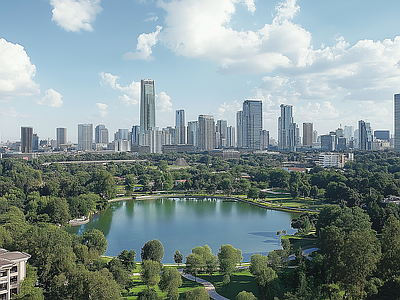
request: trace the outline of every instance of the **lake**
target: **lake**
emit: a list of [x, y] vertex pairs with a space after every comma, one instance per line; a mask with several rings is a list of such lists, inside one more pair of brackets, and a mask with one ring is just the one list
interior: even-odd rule
[[78, 234], [83, 231], [94, 228], [101, 230], [108, 240], [108, 248], [105, 255], [115, 256], [124, 249], [135, 249], [137, 256], [136, 260], [140, 260], [140, 251], [145, 242], [152, 239], [159, 239], [165, 248], [164, 263], [172, 263], [174, 250], [179, 250], [184, 256], [188, 255], [194, 247], [208, 244], [216, 255], [221, 245], [230, 244], [236, 248], [242, 250], [244, 261], [249, 261], [252, 254], [259, 253], [266, 255], [269, 251], [280, 248], [279, 239], [275, 232], [285, 229], [289, 235], [296, 231], [290, 227], [291, 220], [297, 214], [266, 209], [242, 202], [231, 201], [215, 198], [165, 198], [153, 200], [113, 202], [108, 209], [94, 216], [90, 222], [84, 225], [68, 228], [69, 232]]

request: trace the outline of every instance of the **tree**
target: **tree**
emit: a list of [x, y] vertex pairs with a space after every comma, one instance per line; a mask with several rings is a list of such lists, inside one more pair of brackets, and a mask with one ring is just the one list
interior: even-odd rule
[[178, 289], [182, 284], [182, 280], [181, 275], [177, 269], [175, 268], [165, 268], [164, 267], [162, 275], [161, 273], [161, 279], [159, 283], [159, 287], [163, 292], [167, 292], [168, 297], [171, 299], [175, 300], [179, 299], [179, 294]]
[[32, 267], [29, 263], [26, 266], [26, 276], [22, 282], [21, 284], [19, 293], [17, 295], [13, 296], [13, 299], [34, 300], [44, 300], [44, 297], [42, 288], [38, 287], [36, 287], [36, 283], [38, 279], [36, 272], [36, 268]]
[[212, 254], [212, 250], [211, 249], [208, 245], [204, 245], [203, 247], [199, 246], [192, 249], [192, 253], [197, 254], [201, 259], [201, 268], [211, 275], [217, 270], [218, 262], [218, 260], [216, 256]]
[[384, 225], [382, 232], [382, 256], [381, 260], [379, 264], [379, 268], [380, 272], [385, 279], [397, 274], [400, 264], [400, 221], [391, 214]]
[[185, 291], [185, 299], [190, 300], [209, 300], [210, 298], [208, 293], [205, 289], [204, 287], [199, 287]]
[[134, 192], [136, 181], [135, 175], [133, 174], [129, 174], [125, 176], [125, 190], [130, 193]]
[[257, 199], [259, 197], [260, 189], [255, 187], [251, 187], [248, 192], [248, 193], [247, 197], [253, 199]]
[[121, 287], [122, 288], [128, 290], [132, 287], [133, 282], [130, 277], [130, 272], [124, 268], [124, 267], [120, 260], [116, 258], [113, 258], [108, 264], [108, 268], [109, 270], [112, 274], [114, 279]]
[[252, 292], [249, 292], [243, 291], [239, 293], [235, 298], [235, 300], [257, 300], [257, 299]]
[[107, 248], [108, 244], [108, 242], [104, 235], [100, 230], [96, 229], [92, 229], [84, 232], [83, 233], [81, 238], [83, 242], [88, 248], [89, 252], [91, 252], [95, 254], [95, 256], [99, 256], [104, 254]]
[[159, 300], [163, 299], [163, 297], [158, 295], [157, 291], [153, 288], [149, 288], [151, 289], [144, 289], [138, 293], [138, 300]]
[[116, 183], [114, 177], [107, 171], [103, 169], [97, 169], [92, 173], [92, 177], [89, 184], [90, 189], [97, 194], [104, 197], [108, 199], [113, 199], [116, 195]]
[[149, 287], [149, 286], [153, 286], [158, 284], [160, 280], [161, 265], [159, 262], [150, 260], [143, 260], [142, 263], [141, 267], [142, 265], [141, 277], [142, 281]]
[[198, 272], [204, 267], [204, 265], [203, 260], [200, 254], [191, 253], [190, 254], [186, 256], [186, 263], [185, 272], [186, 272], [194, 276], [195, 278], [196, 283], [197, 281]]
[[279, 289], [278, 278], [277, 274], [273, 269], [268, 266], [268, 258], [259, 254], [253, 254], [251, 257], [250, 273], [254, 275], [260, 291], [261, 295], [272, 297], [276, 295]]
[[318, 188], [316, 185], [313, 185], [311, 188], [310, 192], [310, 196], [315, 200], [317, 197], [319, 193], [319, 189]]
[[136, 254], [135, 250], [129, 250], [129, 251], [125, 249], [118, 254], [118, 258], [121, 262], [125, 269], [131, 272], [134, 270], [135, 270], [136, 266], [135, 260]]
[[219, 259], [221, 273], [230, 277], [236, 271], [236, 267], [241, 261], [243, 259], [241, 250], [237, 249], [235, 249], [232, 245], [228, 244], [226, 245], [222, 245], [218, 253], [218, 261]]
[[144, 260], [150, 260], [155, 261], [160, 263], [163, 258], [164, 254], [164, 248], [162, 244], [159, 240], [155, 239], [147, 241], [141, 249], [141, 259]]
[[179, 264], [183, 262], [183, 256], [180, 252], [179, 250], [176, 250], [174, 254], [174, 262], [178, 264], [179, 267]]

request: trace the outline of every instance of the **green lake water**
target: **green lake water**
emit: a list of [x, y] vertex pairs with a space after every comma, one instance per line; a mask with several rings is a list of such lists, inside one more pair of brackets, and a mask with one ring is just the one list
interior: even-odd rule
[[290, 228], [291, 219], [296, 215], [290, 213], [270, 210], [241, 202], [226, 201], [215, 198], [166, 198], [154, 200], [113, 202], [107, 210], [95, 215], [88, 224], [69, 228], [68, 231], [78, 234], [84, 230], [95, 228], [101, 230], [108, 240], [108, 248], [105, 254], [115, 256], [124, 249], [134, 249], [137, 254], [137, 260], [140, 260], [140, 250], [144, 243], [151, 239], [159, 239], [165, 248], [164, 263], [173, 263], [173, 253], [178, 249], [184, 256], [188, 255], [195, 246], [209, 245], [215, 255], [222, 244], [230, 244], [241, 250], [245, 261], [249, 261], [252, 254], [259, 253], [266, 255], [269, 251], [280, 248], [279, 239], [276, 235], [276, 231], [285, 229], [290, 234], [296, 231]]

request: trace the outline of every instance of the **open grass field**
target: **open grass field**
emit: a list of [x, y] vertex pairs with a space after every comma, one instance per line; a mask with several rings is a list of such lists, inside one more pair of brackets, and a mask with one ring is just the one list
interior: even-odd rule
[[[134, 287], [127, 293], [128, 292], [123, 293], [123, 297], [121, 297], [121, 300], [133, 300], [137, 299], [137, 294], [142, 290], [147, 288], [147, 286], [143, 284], [140, 278], [140, 276], [135, 276], [131, 279], [134, 281]], [[183, 285], [179, 288], [180, 298], [178, 299], [183, 300], [184, 298], [184, 292], [189, 289], [192, 289], [197, 287], [202, 286], [201, 284], [188, 280], [182, 277]], [[162, 299], [168, 299], [166, 293], [161, 292], [157, 286], [155, 288], [159, 295], [161, 295], [165, 298]]]
[[317, 244], [317, 239], [315, 235], [315, 232], [313, 232], [307, 235], [298, 235], [282, 236], [282, 239], [289, 239], [290, 242], [293, 248], [293, 252], [295, 252], [300, 246], [303, 250], [305, 249], [317, 247], [316, 242]]
[[261, 296], [259, 294], [257, 285], [253, 276], [248, 270], [244, 270], [237, 272], [232, 276], [231, 281], [227, 287], [224, 287], [222, 283], [222, 275], [217, 273], [213, 276], [205, 275], [201, 275], [200, 277], [210, 282], [215, 286], [217, 293], [229, 299], [235, 299], [236, 295], [240, 292], [244, 290], [253, 293], [257, 297]]

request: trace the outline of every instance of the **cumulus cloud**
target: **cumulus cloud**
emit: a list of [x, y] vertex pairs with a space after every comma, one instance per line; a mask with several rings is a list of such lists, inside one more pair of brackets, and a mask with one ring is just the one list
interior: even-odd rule
[[117, 90], [123, 92], [123, 96], [119, 96], [119, 100], [126, 106], [135, 105], [137, 104], [140, 98], [140, 82], [138, 82], [132, 81], [132, 83], [126, 86], [121, 86], [117, 81], [119, 78], [119, 76], [116, 76], [109, 73], [102, 72], [99, 74], [101, 77], [101, 81], [100, 83], [105, 86], [105, 85], [109, 85], [115, 90]]
[[102, 11], [100, 4], [100, 0], [50, 0], [50, 2], [53, 7], [52, 11], [53, 15], [52, 20], [54, 21], [61, 27], [67, 31], [71, 31], [78, 32], [82, 29], [82, 30], [93, 31], [92, 23], [95, 21], [96, 15]]
[[151, 55], [152, 53], [152, 47], [158, 42], [158, 38], [157, 37], [160, 32], [162, 28], [161, 26], [156, 26], [156, 31], [149, 33], [148, 34], [144, 33], [139, 36], [137, 40], [138, 41], [136, 49], [136, 52], [129, 52], [124, 54], [124, 59], [131, 60], [139, 59], [142, 60], [151, 60], [155, 58]]
[[165, 112], [171, 112], [172, 110], [172, 108], [171, 97], [169, 96], [164, 92], [160, 92], [157, 96], [156, 94], [156, 107], [158, 111]]
[[30, 58], [25, 51], [23, 46], [9, 42], [2, 38], [0, 40], [0, 101], [5, 101], [15, 97], [26, 96], [39, 93], [39, 85], [34, 82], [33, 80], [36, 70], [36, 66], [30, 62]]
[[37, 104], [42, 105], [53, 107], [61, 107], [63, 104], [62, 98], [63, 96], [59, 93], [57, 92], [53, 89], [48, 89], [47, 91], [46, 89], [45, 95], [42, 99], [37, 101]]
[[155, 15], [155, 13], [150, 13], [149, 12], [148, 17], [146, 20], [145, 18], [145, 22], [156, 21], [158, 20], [158, 16]]
[[101, 103], [95, 103], [95, 104], [97, 107], [99, 111], [98, 113], [98, 117], [103, 118], [104, 118], [108, 115], [108, 111], [106, 110], [108, 106], [107, 104]]
[[236, 112], [242, 109], [242, 103], [237, 102], [239, 101], [235, 101], [231, 104], [228, 104], [225, 102], [218, 107], [216, 112], [212, 115], [216, 115], [216, 119], [227, 119], [233, 115], [234, 117], [236, 114]]

